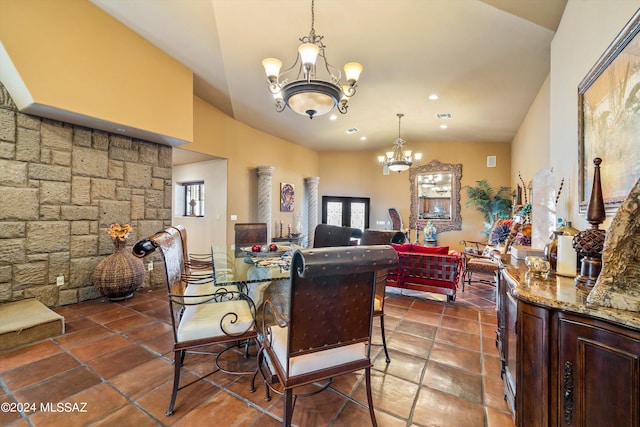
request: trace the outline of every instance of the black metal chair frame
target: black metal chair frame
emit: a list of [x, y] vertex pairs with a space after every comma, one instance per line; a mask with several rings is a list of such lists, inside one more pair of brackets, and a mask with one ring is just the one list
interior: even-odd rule
[[[254, 385], [258, 367], [250, 371], [237, 371], [225, 368], [221, 363], [221, 357], [240, 343], [245, 343], [244, 357], [248, 358], [251, 340], [259, 350], [255, 317], [256, 308], [252, 300], [236, 287], [216, 286], [213, 269], [208, 273], [192, 274], [184, 246], [184, 239], [187, 235], [180, 232], [180, 227], [170, 227], [138, 243], [134, 246], [134, 253], [138, 256], [145, 256], [159, 248], [164, 263], [167, 291], [174, 341], [174, 378], [171, 399], [166, 413], [167, 417], [173, 414], [178, 391], [218, 371], [239, 375], [252, 375], [252, 391], [255, 391]], [[219, 331], [215, 331], [216, 324], [210, 329], [218, 334], [188, 339], [180, 339], [180, 326], [187, 322], [185, 316], [190, 308], [218, 309]], [[187, 353], [214, 354], [214, 370], [180, 387], [180, 374]], [[214, 344], [229, 344], [224, 350], [214, 353], [205, 348]], [[245, 325], [239, 330], [233, 328], [236, 323]]]
[[[386, 341], [386, 335], [384, 319], [384, 308], [388, 270], [378, 270], [376, 277], [376, 291], [375, 296], [379, 301], [380, 307], [377, 311], [374, 304], [374, 317], [379, 317], [380, 321], [381, 334], [382, 344], [385, 355], [385, 362], [389, 364], [391, 360], [389, 354]], [[405, 239], [405, 235], [399, 231], [393, 231], [368, 229], [363, 232], [361, 239], [361, 245], [387, 245], [391, 243], [402, 243]]]

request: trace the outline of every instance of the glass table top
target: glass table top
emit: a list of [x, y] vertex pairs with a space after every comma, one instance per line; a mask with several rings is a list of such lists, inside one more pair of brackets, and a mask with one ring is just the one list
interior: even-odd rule
[[229, 284], [245, 284], [262, 282], [289, 278], [292, 253], [297, 249], [296, 245], [292, 245], [287, 247], [279, 246], [280, 251], [272, 252], [258, 252], [254, 253], [245, 248], [246, 250], [232, 246], [226, 247], [212, 247], [216, 279], [216, 284], [220, 285]]
[[214, 259], [216, 285], [221, 287], [230, 286], [236, 286], [250, 297], [255, 304], [258, 328], [262, 330], [263, 322], [273, 325], [274, 321], [271, 315], [267, 315], [265, 320], [263, 316], [263, 304], [265, 300], [269, 300], [273, 306], [281, 313], [288, 313], [290, 286], [290, 268], [292, 255], [299, 246], [292, 244], [290, 250], [283, 251], [276, 253], [263, 253], [255, 254], [248, 251], [236, 250], [235, 246], [225, 247], [212, 247], [212, 252]]

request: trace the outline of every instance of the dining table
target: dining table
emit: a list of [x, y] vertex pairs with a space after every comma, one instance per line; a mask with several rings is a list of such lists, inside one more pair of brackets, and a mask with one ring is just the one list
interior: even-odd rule
[[256, 308], [256, 324], [259, 330], [263, 330], [263, 323], [274, 324], [275, 320], [270, 311], [263, 317], [264, 301], [269, 300], [280, 313], [287, 314], [289, 308], [290, 286], [290, 270], [293, 253], [302, 247], [292, 244], [284, 245], [278, 244], [278, 251], [253, 252], [250, 247], [242, 248], [237, 248], [233, 245], [222, 247], [213, 245], [211, 251], [213, 258], [216, 281], [217, 286], [227, 286], [234, 285], [251, 298]]

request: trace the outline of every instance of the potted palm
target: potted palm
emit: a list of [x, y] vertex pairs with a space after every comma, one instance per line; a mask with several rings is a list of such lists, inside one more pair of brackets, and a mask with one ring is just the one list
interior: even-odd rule
[[466, 204], [467, 208], [471, 206], [477, 209], [483, 215], [485, 230], [483, 234], [488, 236], [493, 223], [496, 219], [507, 218], [510, 216], [512, 207], [511, 192], [510, 188], [505, 186], [501, 186], [496, 193], [486, 179], [476, 181], [477, 186], [465, 186], [468, 197]]

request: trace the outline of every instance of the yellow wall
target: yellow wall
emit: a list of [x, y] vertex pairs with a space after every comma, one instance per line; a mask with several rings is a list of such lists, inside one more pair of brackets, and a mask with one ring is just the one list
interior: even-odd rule
[[2, 1], [0, 3], [0, 40], [36, 104], [42, 105], [186, 141], [192, 141], [192, 73], [182, 65], [121, 24], [88, 1], [68, 0], [43, 1], [39, 0]]
[[[549, 140], [550, 136], [549, 121], [549, 115], [550, 79], [547, 77], [519, 130], [512, 143], [511, 162], [512, 168], [511, 187], [515, 188], [519, 183], [518, 172], [528, 187], [529, 182], [540, 169], [550, 168], [549, 159]], [[559, 185], [561, 178], [557, 179]]]
[[[582, 230], [590, 227], [584, 215], [579, 213], [578, 186], [579, 167], [578, 162], [578, 85], [637, 10], [639, 5], [638, 0], [616, 0], [614, 8], [609, 2], [597, 1], [569, 0], [558, 29], [551, 44], [551, 68], [549, 78], [545, 82], [513, 142], [512, 183], [518, 170], [526, 171], [537, 170], [544, 167], [553, 169], [557, 185], [564, 179], [563, 189], [557, 208], [557, 215], [571, 221], [574, 227]], [[607, 229], [613, 217], [609, 216], [601, 228]], [[608, 160], [603, 159], [603, 168]]]
[[[386, 209], [397, 206], [406, 224], [409, 216], [408, 174], [383, 176], [374, 152], [314, 152], [263, 133], [239, 123], [192, 95], [192, 75], [188, 70], [87, 1], [67, 0], [46, 1], [36, 0], [0, 1], [0, 40], [37, 103], [186, 140], [194, 140], [183, 148], [229, 159], [228, 183], [229, 187], [228, 213], [238, 215], [238, 221], [255, 221], [257, 183], [255, 167], [262, 164], [276, 166], [273, 183], [275, 199], [280, 181], [294, 183], [298, 194], [304, 193], [304, 177], [320, 176], [320, 195], [347, 195], [372, 197], [372, 225], [387, 220]], [[519, 170], [526, 181], [541, 167], [553, 167], [558, 179], [565, 178], [561, 214], [581, 230], [588, 227], [583, 215], [578, 215], [577, 85], [638, 8], [638, 0], [616, 0], [616, 8], [609, 7], [607, 2], [570, 0], [552, 44], [550, 77], [545, 82], [513, 142], [513, 148], [508, 144], [441, 143], [408, 141], [411, 149], [425, 153], [425, 162], [434, 159], [449, 163], [463, 163], [463, 186], [486, 177], [494, 188], [501, 185], [514, 186]], [[462, 212], [464, 230], [442, 234], [443, 242], [456, 243], [460, 237], [477, 237], [482, 222], [479, 213], [465, 207], [466, 195], [463, 190]], [[498, 168], [486, 168], [486, 155], [498, 155]], [[274, 202], [273, 220], [285, 219]]]
[[[398, 208], [404, 225], [408, 226], [410, 211], [410, 195], [409, 176], [407, 172], [382, 175], [382, 168], [377, 162], [377, 152], [321, 152], [319, 167], [320, 173], [319, 196], [340, 196], [371, 197], [370, 228], [386, 228], [375, 223], [378, 221], [388, 221], [387, 209], [391, 207]], [[511, 147], [509, 143], [430, 142], [419, 142], [409, 141], [407, 146], [416, 152], [422, 152], [424, 157], [422, 164], [436, 159], [442, 163], [462, 163], [462, 186], [475, 185], [477, 180], [487, 179], [495, 190], [501, 186], [510, 186], [510, 169]], [[463, 223], [462, 230], [441, 233], [438, 237], [438, 243], [460, 249], [459, 241], [463, 239], [481, 239], [484, 228], [482, 215], [474, 209], [466, 207], [466, 190], [461, 191], [461, 212]], [[496, 156], [497, 168], [486, 168], [486, 156]]]
[[[264, 133], [245, 125], [231, 118], [198, 97], [194, 97], [194, 142], [180, 147], [184, 149], [228, 159], [228, 194], [227, 209], [228, 215], [238, 215], [238, 222], [257, 222], [257, 180], [256, 167], [262, 165], [273, 166], [272, 189], [273, 200], [272, 217], [274, 223], [282, 219], [284, 223], [295, 224], [294, 214], [301, 210], [306, 211], [306, 204], [304, 200], [304, 178], [318, 175], [318, 153], [308, 149]], [[279, 188], [281, 181], [294, 184], [296, 194], [295, 213], [280, 213], [279, 208]], [[227, 219], [227, 242], [233, 242], [233, 223]]]

